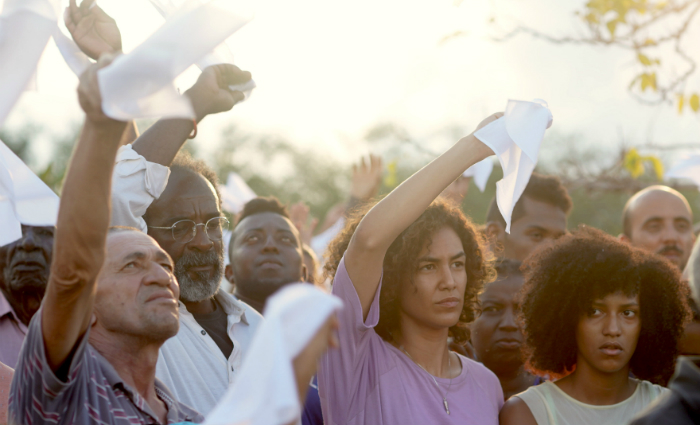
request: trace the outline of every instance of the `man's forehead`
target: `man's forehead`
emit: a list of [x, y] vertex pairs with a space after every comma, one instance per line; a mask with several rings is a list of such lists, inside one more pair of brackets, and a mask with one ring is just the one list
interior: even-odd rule
[[516, 223], [520, 226], [533, 227], [539, 227], [554, 232], [565, 232], [567, 219], [565, 212], [558, 207], [544, 202], [525, 197], [523, 199], [524, 214], [512, 223], [514, 227]]
[[127, 230], [109, 234], [107, 240], [107, 252], [109, 261], [118, 261], [132, 253], [139, 252], [150, 253], [157, 256], [161, 253], [166, 254], [153, 238], [139, 231], [133, 230]]
[[692, 222], [692, 214], [684, 200], [671, 192], [661, 191], [654, 191], [646, 194], [635, 201], [631, 207], [630, 212], [633, 223], [637, 224], [641, 224], [654, 217], [665, 219], [671, 219], [682, 218]]
[[280, 230], [289, 231], [296, 234], [296, 229], [292, 222], [287, 218], [279, 214], [271, 212], [264, 212], [249, 216], [243, 219], [236, 227], [239, 232], [257, 229], [269, 231], [275, 231]]
[[173, 216], [194, 214], [196, 209], [209, 209], [219, 212], [218, 201], [215, 189], [211, 183], [203, 176], [199, 174], [184, 173], [174, 175], [169, 181], [162, 195], [152, 205], [156, 211], [160, 212], [160, 215]]

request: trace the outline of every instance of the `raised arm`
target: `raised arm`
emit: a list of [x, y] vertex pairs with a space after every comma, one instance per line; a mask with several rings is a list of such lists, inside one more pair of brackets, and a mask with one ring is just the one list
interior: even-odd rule
[[[448, 150], [401, 184], [367, 213], [358, 226], [345, 253], [345, 265], [357, 292], [366, 318], [379, 284], [384, 257], [386, 252], [397, 236], [419, 217], [436, 197], [469, 167], [494, 153], [472, 134], [460, 140]], [[477, 130], [503, 115], [499, 113], [490, 116], [479, 124]]]
[[116, 154], [125, 123], [112, 120], [102, 113], [97, 70], [111, 63], [111, 57], [104, 56], [81, 76], [78, 91], [79, 102], [86, 114], [85, 122], [69, 166], [60, 203], [59, 213], [55, 236], [55, 245], [50, 276], [43, 304], [41, 320], [47, 359], [54, 372], [66, 361], [78, 340], [85, 332], [90, 322], [97, 278], [105, 257], [105, 246], [110, 218], [110, 185]]
[[[185, 93], [191, 100], [196, 116], [196, 121], [200, 122], [207, 115], [230, 110], [234, 105], [244, 99], [243, 92], [230, 90], [228, 86], [246, 83], [251, 79], [251, 74], [233, 65], [225, 64], [209, 66], [204, 70], [195, 84]], [[133, 144], [133, 149], [149, 161], [166, 166], [170, 165], [180, 149], [195, 128], [192, 120], [182, 119], [161, 119], [144, 132]]]

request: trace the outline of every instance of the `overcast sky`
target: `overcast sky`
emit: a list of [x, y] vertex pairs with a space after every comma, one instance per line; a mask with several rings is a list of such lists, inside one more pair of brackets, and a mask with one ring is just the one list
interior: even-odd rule
[[[214, 153], [222, 130], [232, 124], [252, 132], [279, 133], [301, 146], [318, 148], [335, 157], [351, 160], [368, 149], [361, 140], [368, 129], [378, 122], [394, 122], [405, 127], [429, 146], [442, 149], [447, 142], [428, 137], [440, 129], [457, 123], [471, 130], [486, 114], [504, 109], [507, 99], [546, 99], [554, 115], [553, 134], [578, 135], [580, 142], [605, 148], [626, 140], [629, 144], [653, 143], [700, 142], [700, 114], [677, 114], [674, 107], [641, 105], [626, 90], [631, 79], [640, 71], [631, 53], [611, 48], [573, 45], [555, 45], [523, 35], [503, 44], [489, 40], [498, 31], [487, 22], [494, 16], [499, 27], [508, 28], [520, 22], [555, 35], [574, 34], [582, 30], [573, 13], [585, 0], [465, 0], [457, 5], [451, 0], [260, 0], [255, 2], [256, 18], [229, 40], [238, 66], [251, 71], [258, 86], [250, 99], [230, 112], [207, 118], [200, 127], [201, 151]], [[38, 68], [38, 92], [25, 93], [5, 125], [11, 129], [29, 120], [40, 122], [59, 134], [81, 119], [75, 93], [76, 80], [51, 41]], [[122, 32], [125, 53], [132, 49], [163, 22], [147, 0], [97, 0], [100, 5], [117, 20]], [[187, 89], [198, 73], [191, 69], [178, 79], [178, 85]], [[700, 25], [696, 25], [691, 51], [700, 52]], [[700, 92], [700, 79], [696, 73], [686, 89]], [[459, 30], [464, 34], [441, 44], [443, 37]]]

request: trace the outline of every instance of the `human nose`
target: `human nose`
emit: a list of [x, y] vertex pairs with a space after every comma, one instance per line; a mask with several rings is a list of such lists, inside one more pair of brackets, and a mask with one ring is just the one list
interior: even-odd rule
[[213, 246], [213, 242], [208, 236], [205, 229], [207, 227], [203, 224], [195, 225], [194, 230], [195, 234], [193, 239], [188, 243], [189, 247], [200, 251], [206, 251], [210, 250]]
[[603, 331], [604, 335], [609, 336], [618, 336], [621, 334], [621, 330], [618, 316], [614, 314], [609, 314], [606, 319], [604, 323], [604, 327]]
[[164, 287], [168, 287], [174, 279], [173, 275], [164, 267], [160, 264], [156, 262], [152, 262], [148, 270], [145, 278], [146, 284], [151, 284], [160, 286]]
[[37, 247], [35, 236], [33, 231], [32, 230], [28, 230], [23, 236], [21, 244], [21, 248], [25, 251], [32, 251], [38, 248]]
[[506, 331], [517, 331], [518, 327], [517, 323], [515, 319], [515, 314], [512, 308], [505, 308], [499, 324], [499, 329]]
[[455, 288], [456, 284], [456, 279], [455, 279], [453, 270], [451, 269], [449, 265], [445, 265], [447, 266], [441, 268], [441, 286], [445, 288], [450, 290]]
[[274, 238], [274, 235], [269, 235], [265, 238], [265, 242], [262, 248], [263, 252], [279, 252], [277, 244]]

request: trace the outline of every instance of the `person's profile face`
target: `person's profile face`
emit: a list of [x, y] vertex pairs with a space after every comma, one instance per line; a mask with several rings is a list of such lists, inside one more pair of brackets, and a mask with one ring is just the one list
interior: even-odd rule
[[464, 304], [464, 298], [467, 284], [466, 257], [461, 240], [455, 231], [447, 226], [433, 233], [430, 242], [425, 244], [415, 263], [415, 269], [412, 281], [406, 282], [401, 282], [400, 295], [401, 313], [405, 320], [411, 320], [426, 326], [437, 328], [447, 328], [456, 324], [459, 320]]
[[264, 286], [274, 289], [289, 283], [302, 281], [304, 277], [303, 252], [298, 232], [290, 220], [276, 213], [270, 212], [264, 212], [246, 217], [235, 228], [233, 234], [233, 245], [230, 258], [234, 281], [238, 288], [245, 284]]
[[582, 368], [582, 362], [588, 367], [600, 372], [607, 373], [618, 372], [628, 365], [636, 349], [641, 327], [639, 295], [629, 296], [622, 293], [612, 293], [601, 299], [594, 300], [589, 308], [579, 319], [576, 331], [576, 340], [578, 349], [577, 360], [577, 369]]
[[526, 213], [511, 223], [511, 234], [504, 233], [503, 238], [504, 257], [522, 262], [537, 248], [560, 237], [565, 234], [567, 221], [566, 213], [556, 206], [543, 202], [524, 197], [520, 200]]
[[496, 374], [509, 373], [523, 365], [520, 349], [523, 342], [523, 336], [521, 330], [516, 321], [516, 317], [519, 311], [518, 293], [522, 286], [524, 279], [522, 275], [516, 274], [495, 280], [488, 284], [479, 296], [480, 308], [480, 313], [471, 326], [471, 341], [477, 355], [477, 360], [481, 362]]
[[666, 258], [681, 269], [685, 267], [691, 252], [695, 238], [692, 227], [692, 216], [685, 203], [674, 194], [661, 191], [656, 191], [647, 194], [642, 198], [638, 200], [633, 209], [629, 213], [630, 235], [629, 240], [633, 246], [643, 249], [649, 252], [658, 254]]
[[158, 341], [163, 341], [177, 333], [179, 326], [179, 286], [173, 273], [174, 265], [167, 253], [150, 237], [138, 231], [126, 231], [109, 234], [107, 241], [107, 255], [99, 278], [94, 310], [99, 326], [111, 332], [124, 332]]

